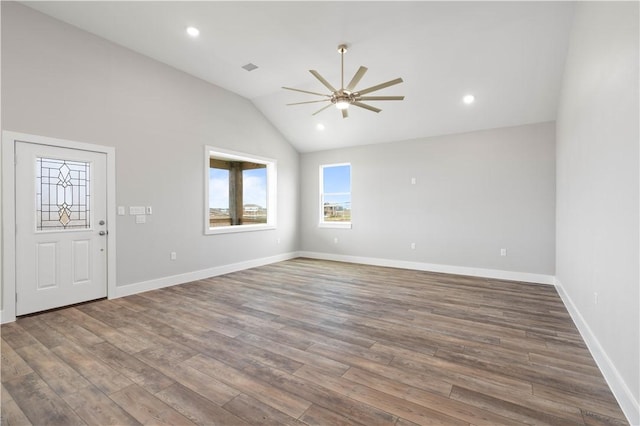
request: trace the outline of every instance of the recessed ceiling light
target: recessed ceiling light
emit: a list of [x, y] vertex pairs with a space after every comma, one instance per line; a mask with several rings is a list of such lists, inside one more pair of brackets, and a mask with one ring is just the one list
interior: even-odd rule
[[325, 127], [322, 123], [318, 123], [316, 127], [318, 131], [322, 131], [326, 128]]
[[468, 105], [474, 103], [475, 99], [475, 98], [473, 95], [469, 94], [467, 95], [465, 95], [462, 100], [463, 100], [464, 103]]
[[187, 28], [186, 31], [191, 37], [195, 37], [199, 36], [200, 32], [199, 29], [191, 26]]

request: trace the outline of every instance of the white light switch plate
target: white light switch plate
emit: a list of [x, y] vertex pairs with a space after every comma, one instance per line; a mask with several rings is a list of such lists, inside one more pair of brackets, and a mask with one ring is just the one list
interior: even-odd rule
[[125, 215], [125, 207], [123, 206], [118, 206], [117, 210], [117, 214], [120, 215]]
[[132, 215], [144, 215], [145, 213], [145, 207], [143, 206], [130, 206], [129, 209], [129, 214]]
[[136, 224], [141, 224], [146, 223], [146, 215], [142, 214], [140, 215], [136, 215]]

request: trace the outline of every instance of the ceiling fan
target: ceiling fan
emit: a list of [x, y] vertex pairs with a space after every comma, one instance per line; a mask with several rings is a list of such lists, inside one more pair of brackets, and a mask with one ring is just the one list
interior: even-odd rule
[[369, 68], [361, 66], [346, 87], [344, 85], [344, 54], [347, 50], [347, 46], [343, 44], [338, 46], [338, 51], [341, 55], [341, 85], [339, 91], [335, 88], [315, 70], [308, 70], [311, 74], [330, 90], [331, 94], [325, 94], [287, 87], [281, 87], [285, 89], [324, 97], [326, 99], [293, 103], [286, 104], [289, 105], [296, 105], [323, 102], [328, 102], [330, 103], [311, 115], [315, 115], [330, 107], [331, 105], [335, 105], [342, 113], [343, 118], [348, 118], [348, 107], [352, 105], [378, 113], [382, 110], [373, 106], [360, 102], [363, 101], [404, 100], [404, 96], [363, 96], [369, 93], [404, 82], [399, 78], [367, 88], [359, 90], [354, 90], [356, 86]]

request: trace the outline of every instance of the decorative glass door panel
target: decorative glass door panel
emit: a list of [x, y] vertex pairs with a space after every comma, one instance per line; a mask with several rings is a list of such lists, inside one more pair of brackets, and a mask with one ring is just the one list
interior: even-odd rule
[[36, 160], [36, 230], [41, 231], [55, 231], [76, 229], [91, 229], [91, 164], [86, 162], [39, 157]]

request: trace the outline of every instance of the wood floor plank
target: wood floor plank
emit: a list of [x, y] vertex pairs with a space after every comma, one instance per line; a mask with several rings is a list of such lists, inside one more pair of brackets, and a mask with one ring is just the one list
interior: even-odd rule
[[59, 395], [72, 394], [84, 388], [92, 386], [87, 380], [66, 363], [58, 358], [55, 354], [41, 344], [37, 343], [19, 348], [16, 351], [38, 374], [47, 384], [51, 388]]
[[118, 391], [134, 383], [129, 379], [104, 363], [100, 361], [90, 352], [81, 347], [69, 342], [68, 344], [59, 346], [51, 350], [59, 358], [79, 373], [101, 391], [108, 394]]
[[533, 366], [526, 364], [519, 365], [485, 361], [460, 353], [455, 353], [448, 351], [439, 351], [435, 356], [459, 363], [468, 367], [472, 366], [475, 371], [485, 371], [496, 374], [503, 374], [509, 377], [517, 378], [522, 382], [543, 384], [563, 390], [588, 395], [592, 398], [613, 402], [610, 390], [602, 378], [584, 375], [570, 371], [546, 366]]
[[80, 418], [90, 425], [112, 425], [125, 426], [129, 425], [134, 426], [142, 424], [127, 412], [101, 391], [94, 387], [90, 387], [76, 393], [65, 395], [64, 399]]
[[299, 417], [312, 403], [295, 395], [282, 391], [267, 384], [248, 375], [242, 371], [235, 369], [213, 358], [201, 355], [197, 355], [184, 363], [210, 376], [222, 381], [246, 394], [251, 396], [264, 403], [295, 418]]
[[294, 360], [302, 364], [312, 365], [319, 369], [326, 371], [332, 374], [339, 375], [343, 374], [349, 367], [348, 365], [323, 357], [314, 353], [305, 351], [282, 344], [275, 341], [248, 333], [244, 333], [236, 337], [237, 340], [256, 346], [268, 347], [270, 351]]
[[15, 402], [14, 400], [3, 400], [0, 406], [0, 424], [7, 426], [22, 426], [33, 425]]
[[223, 405], [238, 395], [240, 391], [192, 367], [181, 363], [175, 364], [166, 361], [166, 359], [150, 358], [143, 353], [140, 353], [135, 356], [140, 360], [152, 366], [165, 375], [180, 384], [188, 388], [211, 401], [221, 406]]
[[[518, 403], [506, 400], [508, 398], [499, 398], [482, 393], [454, 386], [450, 398], [494, 412], [502, 416], [527, 423], [533, 422], [537, 424], [556, 425], [560, 424], [569, 425], [583, 424], [582, 413], [578, 410], [552, 403], [551, 401], [545, 401], [544, 404], [548, 404], [548, 407], [543, 408], [539, 407], [532, 407], [531, 400], [523, 400]], [[557, 411], [564, 411], [559, 413], [559, 416], [554, 415]], [[553, 406], [554, 414], [549, 414]]]
[[390, 425], [397, 421], [396, 417], [378, 408], [363, 403], [326, 388], [321, 383], [313, 382], [297, 376], [263, 365], [246, 363], [242, 371], [256, 380], [269, 385], [273, 388], [292, 395], [296, 395], [307, 401], [314, 401], [315, 404], [359, 423], [370, 425]]
[[85, 328], [64, 316], [61, 311], [57, 310], [51, 312], [47, 312], [41, 315], [40, 319], [44, 320], [49, 328], [54, 330], [60, 335], [64, 336], [64, 339], [69, 340], [80, 346], [91, 346], [103, 342], [104, 340]]
[[48, 348], [56, 347], [64, 342], [64, 337], [55, 330], [50, 327], [48, 322], [44, 317], [48, 314], [45, 313], [38, 317], [32, 316], [28, 316], [17, 320], [22, 328], [23, 328], [43, 345]]
[[512, 420], [485, 410], [433, 393], [389, 379], [379, 375], [356, 368], [352, 368], [342, 376], [353, 382], [361, 384], [368, 387], [412, 402], [464, 421], [474, 424], [484, 424], [491, 425], [514, 424]]
[[222, 406], [224, 408], [244, 420], [248, 423], [253, 425], [276, 426], [302, 426], [305, 424], [294, 418], [254, 398], [245, 394], [240, 394]]
[[20, 409], [26, 416], [31, 423], [35, 425], [54, 425], [65, 426], [84, 425], [86, 424], [71, 408], [63, 399], [59, 396], [34, 372], [22, 377], [15, 378], [4, 383], [7, 389]]
[[342, 426], [349, 426], [362, 423], [355, 423], [354, 420], [350, 419], [317, 405], [313, 404], [301, 417], [300, 420], [306, 424], [312, 426], [323, 426], [327, 425]]
[[324, 355], [328, 357], [364, 370], [374, 372], [402, 383], [411, 385], [429, 391], [443, 395], [449, 395], [452, 385], [439, 377], [434, 377], [414, 370], [410, 371], [406, 371], [401, 368], [397, 368], [393, 366], [380, 364], [372, 361], [349, 354], [342, 353], [338, 351], [326, 349], [319, 345], [309, 348], [313, 351]]
[[22, 347], [34, 344], [38, 342], [34, 337], [21, 326], [19, 321], [16, 322], [4, 324], [1, 327], [2, 339], [11, 346], [14, 350]]
[[58, 311], [60, 315], [81, 326], [102, 339], [127, 353], [134, 353], [145, 349], [155, 344], [154, 341], [141, 339], [139, 336], [133, 337], [128, 336], [116, 329], [98, 320], [75, 308]]
[[202, 426], [213, 424], [217, 424], [233, 426], [248, 426], [247, 422], [215, 404], [198, 394], [179, 384], [175, 384], [155, 394], [156, 397], [175, 409], [194, 423]]
[[564, 404], [567, 406], [574, 406], [583, 411], [588, 411], [612, 418], [622, 421], [626, 421], [625, 416], [616, 404], [607, 403], [590, 398], [586, 398], [582, 395], [560, 390], [552, 387], [538, 384], [533, 384], [533, 394], [542, 398]]
[[299, 258], [112, 300], [105, 299], [19, 318], [15, 323], [1, 325], [2, 424], [124, 424], [381, 425], [410, 426], [418, 424], [519, 425], [523, 424], [584, 425], [628, 424], [554, 286]]
[[169, 426], [182, 425], [189, 426], [195, 424], [177, 411], [136, 384], [134, 384], [111, 395], [110, 398], [139, 422], [143, 424], [165, 425]]
[[175, 382], [165, 375], [134, 357], [105, 342], [90, 348], [90, 352], [100, 359], [103, 362], [124, 376], [146, 389], [151, 393], [155, 393], [173, 384]]
[[32, 424], [13, 399], [10, 393], [6, 389], [4, 385], [2, 386], [0, 401], [0, 424], [8, 426], [8, 425], [17, 426], [30, 426]]
[[33, 370], [13, 349], [3, 338], [0, 344], [1, 364], [0, 370], [1, 374], [1, 381], [3, 382], [31, 373]]
[[314, 369], [313, 367], [305, 366], [296, 372], [295, 375], [320, 384], [324, 387], [348, 397], [369, 405], [373, 407], [377, 407], [400, 418], [406, 419], [421, 425], [468, 425], [468, 423], [421, 405], [416, 404], [410, 401], [390, 395], [345, 379], [341, 377], [337, 378]]

